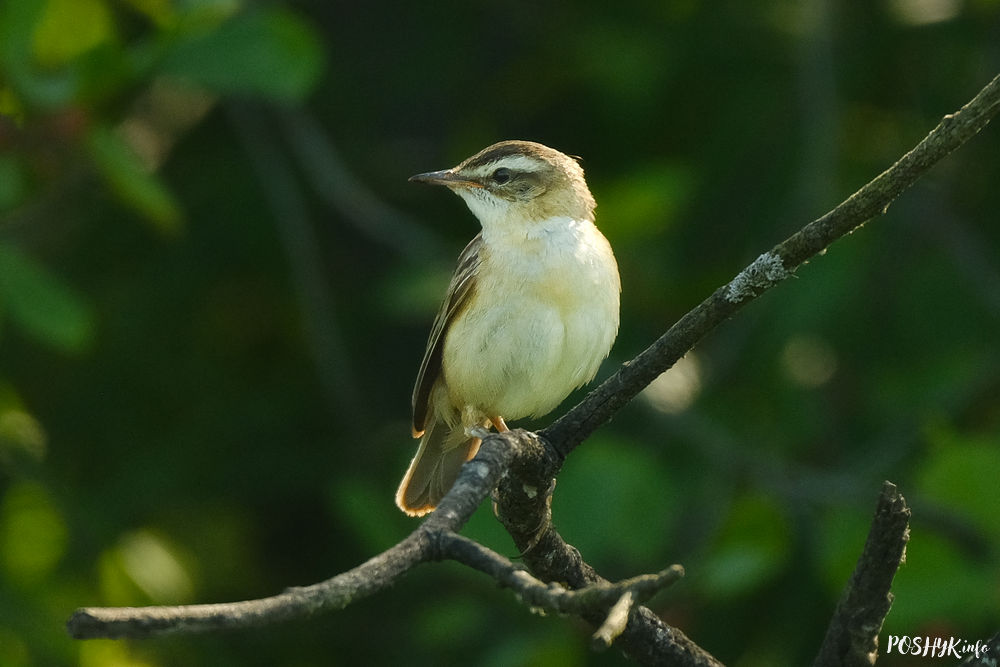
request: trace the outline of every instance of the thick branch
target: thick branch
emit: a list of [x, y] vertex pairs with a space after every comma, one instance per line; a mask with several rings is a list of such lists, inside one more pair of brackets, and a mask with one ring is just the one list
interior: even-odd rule
[[[515, 592], [530, 607], [555, 613], [584, 615], [604, 619], [600, 640], [608, 644], [625, 628], [621, 615], [627, 615], [632, 603], [642, 602], [683, 576], [683, 569], [675, 565], [653, 575], [642, 575], [614, 584], [602, 580], [574, 591], [558, 584], [546, 584], [501, 555], [453, 532], [461, 527], [496, 483], [499, 472], [507, 468], [510, 457], [519, 450], [517, 435], [493, 435], [485, 440], [478, 458], [464, 467], [458, 481], [436, 512], [405, 540], [356, 568], [315, 585], [293, 588], [269, 598], [232, 603], [132, 608], [86, 608], [76, 611], [67, 624], [70, 634], [76, 638], [143, 638], [158, 635], [241, 629], [304, 618], [322, 612], [344, 608], [356, 600], [386, 588], [417, 565], [424, 562], [451, 559], [483, 572]], [[620, 602], [624, 599], [631, 601], [627, 607]]]
[[[456, 533], [495, 486], [500, 473], [508, 468], [510, 459], [522, 451], [522, 443], [534, 440], [533, 434], [519, 431], [508, 434], [493, 434], [484, 441], [477, 459], [464, 466], [457, 482], [436, 511], [402, 542], [348, 572], [311, 586], [291, 588], [281, 594], [261, 599], [230, 603], [192, 605], [78, 609], [68, 621], [68, 632], [75, 638], [144, 638], [160, 635], [242, 629], [290, 621], [346, 607], [353, 602], [388, 587], [420, 563], [451, 559], [481, 571], [512, 590], [529, 606], [553, 613], [582, 615], [598, 619], [603, 631], [598, 641], [608, 644], [625, 628], [620, 614], [630, 612], [631, 604], [643, 602], [684, 575], [682, 567], [675, 565], [653, 575], [643, 575], [613, 584], [599, 579], [573, 590], [558, 584], [546, 584], [503, 556]], [[628, 608], [620, 603], [622, 598], [630, 601]]]
[[[541, 580], [562, 582], [574, 589], [607, 583], [582, 557], [578, 550], [566, 542], [551, 523], [550, 503], [553, 486], [552, 478], [558, 470], [559, 460], [550, 444], [529, 433], [517, 430], [522, 451], [513, 459], [509, 473], [502, 478], [496, 494], [497, 516], [511, 535], [525, 565]], [[594, 647], [607, 647], [609, 638], [632, 659], [644, 665], [671, 665], [675, 667], [719, 667], [718, 661], [679, 630], [666, 624], [646, 607], [636, 606], [629, 615], [616, 615], [617, 625], [609, 625], [609, 615], [602, 611], [580, 614], [597, 629], [594, 638]], [[621, 632], [616, 638], [611, 635]]]
[[980, 131], [1000, 109], [1000, 74], [960, 110], [947, 116], [920, 142], [892, 166], [831, 211], [808, 225], [758, 258], [729, 282], [684, 316], [653, 344], [589, 394], [577, 405], [539, 434], [550, 440], [564, 458], [567, 454], [664, 371], [668, 369], [710, 331], [737, 312], [742, 306], [791, 275], [801, 264], [824, 250], [835, 241], [886, 210], [893, 201], [935, 164]]
[[267, 598], [229, 603], [170, 606], [107, 608], [95, 607], [78, 609], [67, 622], [68, 633], [75, 638], [140, 638], [175, 633], [188, 633], [247, 628], [300, 619], [324, 612], [343, 608], [355, 601], [387, 588], [414, 567], [424, 562], [441, 559], [439, 533], [459, 530], [495, 486], [516, 450], [499, 435], [485, 440], [476, 460], [466, 465], [452, 490], [434, 513], [403, 541], [353, 569], [322, 582], [308, 586], [291, 588], [280, 594]]
[[894, 484], [884, 482], [868, 536], [862, 554], [838, 604], [813, 667], [861, 667], [874, 665], [877, 658], [878, 636], [892, 603], [891, 584], [898, 568], [905, 558], [905, 548], [909, 538], [910, 509]]
[[322, 612], [344, 608], [354, 601], [386, 588], [414, 566], [427, 559], [430, 545], [426, 538], [426, 531], [419, 529], [390, 549], [349, 571], [314, 585], [289, 589], [278, 595], [261, 599], [229, 603], [170, 606], [87, 608], [77, 609], [67, 623], [68, 634], [77, 639], [104, 638], [140, 638], [177, 633], [191, 633], [256, 627], [303, 618]]

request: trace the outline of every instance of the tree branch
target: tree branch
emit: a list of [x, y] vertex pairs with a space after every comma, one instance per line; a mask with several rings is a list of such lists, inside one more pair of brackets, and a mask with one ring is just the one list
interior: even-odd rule
[[322, 582], [308, 586], [291, 588], [280, 594], [266, 598], [232, 603], [114, 608], [83, 608], [76, 611], [67, 622], [68, 633], [75, 638], [140, 638], [175, 633], [188, 633], [247, 628], [305, 618], [322, 612], [341, 609], [353, 602], [388, 587], [418, 564], [444, 558], [437, 535], [460, 530], [494, 486], [517, 449], [496, 435], [484, 442], [477, 459], [465, 465], [455, 485], [436, 511], [403, 541], [353, 569]]
[[[554, 478], [568, 454], [660, 374], [668, 369], [706, 334], [737, 312], [741, 307], [792, 274], [798, 266], [879, 213], [884, 213], [890, 204], [933, 165], [977, 133], [1000, 111], [1000, 74], [959, 111], [946, 117], [920, 142], [893, 165], [827, 214], [812, 222], [758, 258], [681, 319], [648, 348], [626, 364], [559, 419], [539, 433], [542, 449], [525, 459], [517, 458], [498, 490], [498, 515], [524, 556], [526, 564], [543, 580], [566, 581], [572, 586], [585, 586], [601, 579], [573, 547], [565, 543], [551, 525], [550, 495]], [[670, 628], [650, 614], [635, 618], [635, 627], [647, 620], [652, 626], [623, 635], [619, 642], [628, 654], [647, 664], [700, 664], [698, 660], [715, 660], [677, 630], [677, 641], [655, 648], [650, 645], [659, 628]], [[892, 583], [890, 574], [885, 589]]]
[[458, 481], [438, 509], [402, 542], [357, 567], [318, 584], [292, 588], [269, 598], [230, 603], [166, 606], [77, 609], [66, 625], [73, 638], [146, 638], [160, 635], [242, 629], [299, 619], [339, 609], [390, 586], [417, 565], [431, 561], [454, 560], [486, 574], [513, 591], [530, 607], [549, 612], [603, 618], [599, 642], [609, 644], [624, 628], [623, 613], [626, 617], [632, 603], [645, 601], [683, 576], [683, 569], [675, 564], [656, 574], [638, 576], [613, 584], [603, 580], [572, 590], [560, 585], [544, 583], [505, 557], [457, 533], [497, 482], [500, 472], [508, 467], [510, 458], [519, 451], [519, 434], [532, 435], [523, 431], [493, 435], [484, 440], [478, 458], [464, 466]]
[[624, 632], [635, 605], [648, 599], [683, 576], [683, 568], [675, 564], [658, 573], [638, 576], [613, 584], [599, 578], [589, 585], [573, 590], [558, 584], [544, 583], [508, 560], [475, 542], [454, 534], [441, 535], [447, 542], [449, 557], [491, 576], [502, 585], [515, 590], [523, 602], [533, 608], [564, 614], [576, 614], [593, 621], [598, 628], [594, 634], [592, 644], [595, 649], [606, 649]]
[[[720, 663], [677, 630], [666, 625], [648, 609], [634, 605], [680, 576], [678, 567], [613, 585], [603, 580], [551, 526], [550, 504], [553, 480], [568, 453], [713, 329], [750, 301], [791, 275], [798, 266], [881, 211], [939, 160], [976, 134], [1000, 109], [1000, 75], [958, 112], [945, 117], [923, 141], [878, 177], [837, 207], [761, 256], [674, 325], [665, 334], [539, 435], [518, 430], [486, 437], [476, 458], [464, 466], [457, 482], [433, 514], [402, 542], [351, 570], [321, 583], [289, 590], [270, 598], [232, 603], [168, 607], [79, 609], [67, 622], [72, 637], [144, 637], [169, 633], [254, 627], [340, 608], [389, 586], [420, 563], [450, 558], [486, 573], [517, 592], [529, 605], [580, 615], [598, 628], [594, 641], [605, 646], [620, 633], [616, 643], [631, 657], [645, 664], [716, 665]], [[535, 576], [530, 575], [497, 554], [455, 534], [495, 487], [498, 513]], [[888, 590], [884, 569], [864, 568], [846, 595], [845, 609], [852, 609], [852, 592]], [[897, 526], [900, 510], [890, 512], [890, 529]], [[542, 581], [566, 582], [575, 592]], [[873, 537], [868, 538], [876, 555], [879, 551]], [[868, 544], [858, 566], [867, 561]]]
[[563, 458], [659, 375], [668, 369], [710, 331], [730, 317], [750, 301], [788, 277], [804, 262], [823, 251], [835, 241], [886, 210], [894, 200], [939, 161], [979, 132], [1000, 110], [1000, 74], [956, 113], [945, 116], [927, 136], [893, 165], [832, 210], [759, 257], [729, 282], [680, 319], [659, 339], [588, 395], [577, 405], [539, 434], [553, 444]]
[[883, 485], [869, 533], [861, 556], [834, 613], [813, 667], [858, 667], [874, 665], [877, 658], [878, 636], [893, 599], [890, 589], [896, 571], [905, 558], [905, 548], [909, 538], [909, 522], [911, 511], [894, 484], [887, 481]]
[[[545, 581], [563, 582], [571, 588], [578, 589], [608, 583], [582, 557], [578, 550], [566, 542], [551, 523], [550, 505], [553, 480], [561, 461], [551, 444], [534, 434], [518, 430], [512, 432], [518, 435], [521, 451], [513, 459], [508, 473], [502, 477], [496, 493], [496, 512], [521, 554], [522, 560], [535, 575]], [[613, 624], [609, 623], [610, 614], [592, 612], [579, 614], [597, 629], [592, 645], [603, 649], [611, 639], [629, 657], [643, 665], [672, 665], [678, 667], [720, 667], [720, 663], [681, 631], [666, 624], [646, 607], [637, 606], [629, 614], [617, 613]]]
[[262, 599], [229, 603], [170, 606], [91, 608], [78, 609], [67, 622], [68, 633], [75, 639], [106, 638], [141, 638], [178, 633], [191, 633], [248, 628], [305, 618], [321, 612], [342, 609], [354, 601], [386, 588], [415, 565], [427, 559], [426, 531], [418, 529], [402, 542], [355, 568], [325, 581], [310, 586], [290, 588], [280, 594]]

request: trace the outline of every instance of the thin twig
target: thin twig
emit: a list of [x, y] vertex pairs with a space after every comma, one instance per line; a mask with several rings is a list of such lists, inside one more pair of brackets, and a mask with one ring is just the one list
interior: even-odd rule
[[673, 565], [655, 574], [642, 575], [614, 583], [601, 581], [581, 588], [572, 589], [559, 584], [543, 582], [530, 574], [523, 566], [516, 565], [508, 559], [470, 539], [454, 533], [446, 532], [437, 535], [441, 555], [489, 575], [500, 584], [514, 591], [528, 605], [539, 610], [562, 614], [580, 614], [585, 612], [607, 610], [615, 605], [627, 593], [633, 601], [640, 602], [646, 600], [682, 577], [685, 572], [681, 566]]
[[635, 594], [629, 590], [622, 594], [618, 601], [611, 608], [605, 621], [592, 636], [592, 647], [596, 650], [604, 650], [611, 646], [614, 640], [622, 634], [628, 622], [630, 613], [635, 603]]

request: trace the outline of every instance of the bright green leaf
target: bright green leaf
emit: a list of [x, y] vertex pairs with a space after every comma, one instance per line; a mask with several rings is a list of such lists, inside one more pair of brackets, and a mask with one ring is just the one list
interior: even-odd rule
[[99, 563], [102, 594], [114, 604], [133, 604], [149, 602], [166, 603], [183, 603], [192, 599], [195, 591], [195, 584], [186, 559], [181, 549], [166, 537], [152, 530], [140, 529], [122, 536], [117, 546], [102, 554]]
[[292, 14], [279, 8], [269, 8], [237, 15], [214, 30], [176, 44], [165, 57], [163, 68], [165, 73], [189, 80], [221, 93], [259, 95], [279, 100], [292, 102], [300, 100], [311, 90], [321, 71], [323, 58], [319, 41], [313, 30]]
[[114, 28], [108, 6], [101, 0], [48, 0], [33, 35], [32, 51], [38, 63], [47, 67], [57, 67], [63, 65], [89, 50], [112, 38]]
[[153, 667], [151, 663], [142, 660], [130, 652], [130, 645], [120, 641], [110, 640], [96, 640], [79, 643], [79, 667]]
[[34, 416], [24, 410], [16, 409], [2, 409], [0, 413], [0, 464], [5, 466], [18, 459], [25, 459], [37, 462], [44, 458], [47, 448], [47, 436], [43, 427]]
[[88, 136], [88, 148], [95, 163], [114, 193], [126, 204], [138, 212], [162, 232], [172, 234], [179, 230], [182, 216], [179, 204], [161, 179], [154, 173], [148, 171], [134, 152], [120, 136], [107, 127], [95, 127]]
[[57, 564], [64, 554], [67, 540], [67, 529], [64, 520], [44, 487], [34, 482], [22, 482], [10, 488], [6, 493], [0, 506], [0, 559], [5, 577], [10, 581], [25, 583], [40, 580]]
[[0, 67], [3, 71], [3, 83], [11, 91], [4, 95], [5, 113], [12, 106], [16, 118], [23, 119], [26, 110], [36, 106], [55, 108], [65, 105], [73, 96], [77, 88], [76, 75], [67, 68], [56, 71], [39, 69], [34, 52], [34, 41], [37, 28], [42, 21], [45, 5], [37, 0], [6, 0], [0, 3]]
[[27, 333], [44, 342], [70, 352], [80, 351], [90, 343], [94, 332], [94, 315], [87, 303], [68, 286], [64, 284], [40, 264], [14, 247], [0, 245], [0, 309]]

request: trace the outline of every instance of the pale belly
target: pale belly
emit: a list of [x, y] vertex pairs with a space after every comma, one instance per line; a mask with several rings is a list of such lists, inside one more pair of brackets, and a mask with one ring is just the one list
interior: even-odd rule
[[[443, 352], [444, 379], [452, 405], [464, 413], [470, 409], [488, 417], [497, 415], [509, 420], [546, 414], [556, 407], [571, 391], [592, 379], [608, 353], [617, 333], [620, 289], [615, 264], [596, 262], [587, 247], [548, 258], [544, 270], [536, 265], [522, 271], [494, 271], [495, 280], [483, 280], [471, 302], [446, 333]], [[495, 297], [499, 294], [511, 295], [503, 300]]]

